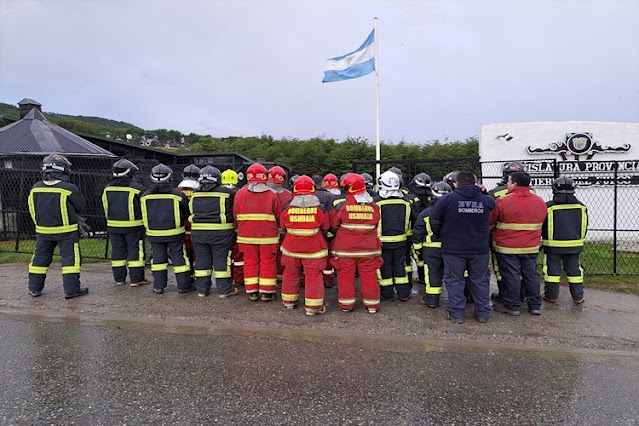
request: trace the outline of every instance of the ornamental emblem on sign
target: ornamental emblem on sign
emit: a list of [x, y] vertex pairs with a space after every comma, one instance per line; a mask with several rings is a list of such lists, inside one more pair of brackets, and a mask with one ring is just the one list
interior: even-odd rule
[[608, 152], [615, 153], [628, 152], [630, 149], [630, 144], [625, 144], [619, 147], [601, 146], [598, 141], [593, 141], [592, 137], [592, 133], [568, 133], [566, 136], [566, 142], [562, 141], [550, 143], [548, 148], [535, 148], [528, 146], [526, 151], [530, 154], [537, 154], [556, 153], [560, 155], [563, 160], [567, 160], [567, 155], [574, 155], [574, 160], [579, 160], [581, 155], [587, 155], [586, 159], [589, 160], [597, 153], [602, 152]]

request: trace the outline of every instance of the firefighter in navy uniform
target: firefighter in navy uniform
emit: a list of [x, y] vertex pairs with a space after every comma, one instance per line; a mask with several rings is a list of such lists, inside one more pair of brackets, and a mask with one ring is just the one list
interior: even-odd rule
[[130, 161], [125, 159], [120, 159], [113, 164], [112, 171], [112, 178], [103, 191], [102, 199], [112, 248], [111, 261], [114, 280], [116, 285], [124, 285], [127, 274], [127, 260], [129, 269], [130, 282], [131, 288], [151, 283], [145, 276], [144, 239], [145, 235], [140, 203], [140, 196], [148, 189], [133, 180], [135, 173], [140, 169]]
[[[323, 177], [319, 175], [313, 175], [312, 179], [315, 185], [315, 195], [319, 200], [322, 211], [328, 216], [333, 207], [333, 200], [335, 199], [335, 195], [327, 190], [323, 185]], [[322, 271], [323, 279], [324, 288], [332, 288], [334, 284], [335, 271], [330, 264], [329, 258], [327, 258], [325, 266]], [[327, 241], [330, 245], [335, 235], [329, 231], [326, 234]]]
[[[419, 173], [412, 179], [410, 187], [411, 191], [407, 197], [410, 202], [414, 217], [417, 218], [430, 204], [433, 197], [431, 186], [431, 177], [425, 173]], [[407, 250], [415, 262], [417, 267], [417, 280], [420, 282], [425, 283], [426, 281], [423, 258], [415, 252], [412, 244], [412, 229], [409, 235], [411, 236], [408, 240], [409, 246]]]
[[553, 181], [553, 199], [547, 202], [547, 217], [542, 228], [542, 244], [544, 255], [544, 276], [545, 286], [543, 299], [554, 304], [559, 298], [559, 286], [562, 263], [568, 279], [570, 292], [574, 302], [578, 304], [584, 303], [583, 278], [583, 271], [579, 258], [582, 252], [588, 223], [588, 217], [587, 208], [574, 196], [575, 188], [574, 180], [566, 176], [561, 176]]
[[51, 154], [44, 158], [42, 165], [42, 171], [43, 179], [35, 184], [31, 190], [28, 199], [29, 212], [35, 225], [36, 237], [36, 245], [33, 257], [29, 265], [28, 292], [33, 297], [40, 296], [44, 287], [47, 271], [52, 261], [52, 257], [56, 246], [60, 248], [64, 294], [65, 300], [88, 294], [88, 288], [80, 288], [81, 261], [79, 246], [79, 236], [78, 215], [85, 207], [85, 200], [76, 186], [68, 182], [70, 174], [71, 163], [63, 156], [58, 154]]
[[400, 179], [396, 174], [390, 171], [386, 171], [379, 177], [379, 194], [373, 199], [379, 208], [381, 217], [378, 229], [378, 235], [382, 243], [382, 252], [383, 264], [379, 271], [378, 281], [380, 286], [380, 293], [382, 300], [395, 300], [395, 292], [400, 301], [407, 301], [411, 296], [411, 288], [405, 265], [408, 235], [413, 223], [414, 218], [410, 203], [402, 193]]
[[439, 238], [435, 236], [430, 225], [430, 215], [432, 208], [441, 197], [453, 191], [447, 183], [440, 181], [431, 186], [433, 199], [429, 204], [429, 206], [420, 213], [415, 222], [412, 239], [415, 252], [423, 259], [425, 282], [425, 295], [420, 298], [420, 303], [434, 309], [439, 306], [440, 298], [442, 291], [443, 277], [444, 273], [443, 266], [443, 257], [441, 251], [441, 242]]
[[[200, 168], [194, 164], [190, 164], [183, 169], [182, 176], [182, 181], [178, 184], [177, 189], [181, 191], [190, 199], [192, 193], [198, 188], [199, 184], [198, 180], [199, 178]], [[191, 228], [190, 223], [187, 219], [185, 222], [185, 241], [184, 243], [186, 252], [190, 262], [191, 268], [191, 282], [194, 282], [195, 251], [190, 237], [191, 235]]]
[[[232, 269], [232, 277], [234, 286], [238, 287], [244, 285], [244, 275], [243, 271], [244, 265], [244, 260], [243, 255], [240, 251], [236, 240], [234, 241], [232, 252], [232, 258], [233, 262]], [[237, 187], [239, 180], [237, 172], [231, 169], [225, 169], [221, 175], [221, 179], [222, 187], [230, 189], [234, 195], [238, 191]], [[235, 232], [237, 235], [237, 227]]]
[[368, 173], [363, 173], [360, 175], [364, 178], [367, 192], [374, 198], [377, 194], [377, 193], [374, 188], [374, 180], [372, 176]]
[[167, 285], [168, 267], [168, 260], [170, 255], [180, 294], [194, 291], [195, 287], [191, 282], [190, 272], [191, 266], [184, 247], [185, 228], [184, 223], [189, 214], [188, 198], [184, 193], [172, 187], [172, 170], [164, 164], [159, 164], [151, 169], [151, 185], [141, 198], [141, 204], [143, 220], [148, 240], [151, 244], [152, 254], [152, 263], [151, 268], [154, 280], [153, 291], [157, 294], [162, 294]]
[[221, 186], [222, 175], [219, 169], [209, 165], [200, 170], [199, 187], [191, 195], [189, 206], [191, 215], [189, 219], [192, 231], [191, 236], [196, 255], [195, 272], [195, 279], [198, 296], [203, 297], [208, 295], [212, 283], [210, 277], [214, 274], [217, 290], [220, 298], [224, 298], [238, 294], [239, 290], [233, 286], [231, 269], [233, 244], [235, 240], [235, 231], [233, 211], [234, 190]]

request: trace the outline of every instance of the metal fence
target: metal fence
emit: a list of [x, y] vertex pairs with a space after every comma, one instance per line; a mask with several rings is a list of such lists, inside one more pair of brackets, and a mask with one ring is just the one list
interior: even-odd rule
[[[454, 170], [469, 170], [476, 174], [482, 183], [490, 190], [502, 182], [502, 170], [504, 165], [512, 161], [520, 161], [532, 178], [531, 187], [546, 201], [552, 199], [552, 181], [560, 175], [567, 175], [574, 179], [577, 184], [576, 197], [588, 207], [589, 223], [585, 250], [582, 256], [582, 262], [586, 274], [593, 275], [616, 274], [621, 275], [639, 275], [639, 214], [637, 213], [639, 196], [639, 160], [613, 161], [559, 161], [549, 158], [517, 160], [517, 159], [494, 162], [480, 162], [478, 158], [384, 160], [380, 162], [383, 171], [395, 166], [403, 171], [404, 182], [408, 184], [415, 175], [422, 172], [428, 173], [434, 181], [439, 180], [447, 173]], [[353, 162], [353, 170], [360, 173], [367, 172], [374, 175], [375, 161]]]

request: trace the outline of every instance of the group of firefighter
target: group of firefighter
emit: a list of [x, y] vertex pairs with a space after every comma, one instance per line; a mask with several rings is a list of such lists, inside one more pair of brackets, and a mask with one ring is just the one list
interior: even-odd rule
[[[366, 312], [377, 313], [382, 300], [403, 302], [411, 299], [413, 264], [417, 266], [416, 280], [426, 284], [420, 303], [434, 309], [439, 306], [444, 282], [444, 267], [441, 237], [429, 219], [434, 205], [459, 187], [456, 170], [434, 184], [426, 173], [416, 174], [406, 189], [400, 169], [392, 168], [381, 174], [376, 184], [369, 174], [348, 173], [338, 178], [335, 174], [287, 177], [285, 170], [277, 165], [268, 169], [256, 162], [246, 169], [247, 184], [238, 189], [238, 175], [234, 170], [190, 165], [183, 170], [181, 182], [174, 189], [172, 168], [160, 163], [151, 169], [151, 185], [147, 188], [133, 179], [139, 168], [126, 158], [113, 163], [112, 178], [104, 190], [102, 198], [110, 241], [114, 284], [124, 285], [128, 276], [131, 287], [152, 284], [153, 293], [162, 294], [167, 286], [169, 261], [175, 274], [179, 294], [195, 292], [202, 298], [210, 294], [214, 278], [217, 294], [222, 299], [239, 294], [241, 285], [250, 301], [276, 301], [279, 286], [284, 308], [297, 308], [302, 285], [304, 289], [303, 304], [307, 315], [325, 314], [324, 290], [337, 284], [339, 309], [348, 313], [357, 306], [357, 288]], [[586, 209], [574, 196], [574, 181], [563, 175], [553, 182], [553, 200], [545, 204], [543, 218], [534, 223], [498, 222], [495, 227], [507, 232], [508, 245], [492, 244], [493, 266], [500, 291], [491, 296], [496, 303], [505, 303], [499, 268], [500, 256], [537, 253], [544, 248], [544, 300], [557, 302], [562, 260], [575, 303], [583, 302], [583, 271], [579, 262], [587, 225]], [[29, 195], [29, 210], [36, 227], [36, 249], [29, 267], [29, 295], [40, 297], [56, 244], [60, 249], [65, 299], [88, 294], [88, 289], [80, 286], [80, 261], [79, 238], [84, 200], [77, 187], [69, 182], [71, 164], [63, 155], [51, 154], [42, 161], [43, 180], [35, 184]], [[489, 192], [481, 186], [481, 191], [494, 199], [511, 197], [511, 176], [515, 173], [526, 175], [523, 164], [514, 161], [503, 167], [503, 182]], [[150, 243], [152, 281], [145, 277], [144, 238]], [[531, 230], [538, 240], [524, 248], [516, 246], [522, 234], [530, 241]], [[463, 294], [468, 303], [473, 301], [472, 282], [468, 282]], [[517, 287], [530, 280], [523, 269]]]

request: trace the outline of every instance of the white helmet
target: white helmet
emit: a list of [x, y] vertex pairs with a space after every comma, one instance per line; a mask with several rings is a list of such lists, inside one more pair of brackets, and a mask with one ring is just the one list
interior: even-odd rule
[[389, 191], [400, 190], [401, 186], [401, 181], [399, 176], [393, 172], [389, 170], [381, 174], [378, 181], [379, 185], [379, 189], [382, 190]]

